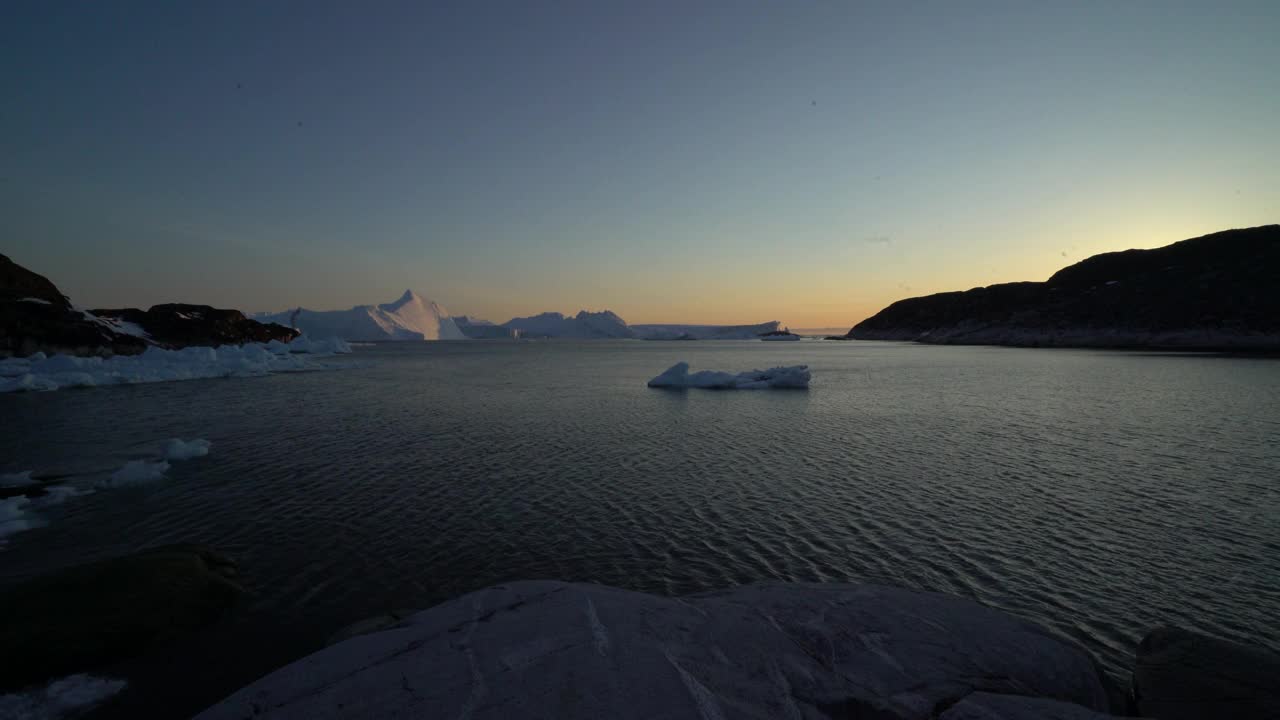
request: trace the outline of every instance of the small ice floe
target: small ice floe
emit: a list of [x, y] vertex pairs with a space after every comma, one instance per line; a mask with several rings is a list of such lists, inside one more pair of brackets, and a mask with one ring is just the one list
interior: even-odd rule
[[145, 383], [208, 378], [261, 376], [277, 372], [296, 372], [325, 368], [301, 356], [318, 357], [351, 352], [350, 345], [339, 338], [317, 341], [301, 336], [288, 344], [273, 340], [268, 344], [256, 343], [210, 347], [188, 347], [176, 351], [153, 346], [137, 356], [79, 357], [59, 354], [50, 357], [40, 352], [25, 358], [0, 359], [0, 392], [57, 390], [62, 388]]
[[0, 695], [0, 717], [28, 720], [57, 720], [61, 718], [77, 717], [124, 689], [127, 683], [123, 680], [93, 676], [85, 674], [77, 674], [53, 681], [41, 688], [35, 688], [25, 692]]
[[161, 445], [159, 457], [146, 458], [130, 460], [122, 467], [98, 483], [98, 487], [111, 488], [142, 484], [163, 479], [171, 466], [170, 461], [178, 462], [208, 455], [212, 444], [209, 440], [198, 438], [186, 441], [176, 437], [166, 441]]
[[189, 441], [173, 438], [164, 443], [163, 452], [165, 459], [173, 461], [181, 461], [208, 455], [211, 445], [210, 441], [198, 438]]
[[0, 545], [3, 545], [8, 536], [42, 525], [43, 523], [30, 514], [31, 499], [24, 496], [17, 496], [0, 500]]
[[162, 460], [150, 460], [141, 459], [128, 461], [123, 467], [116, 471], [108, 478], [99, 483], [100, 487], [109, 488], [126, 486], [147, 483], [162, 479], [170, 467], [169, 462]]
[[810, 380], [810, 373], [806, 365], [773, 368], [766, 370], [754, 370], [737, 374], [726, 372], [708, 370], [690, 373], [688, 362], [679, 362], [647, 383], [649, 387], [660, 388], [751, 389], [783, 388], [800, 389], [807, 388]]
[[30, 470], [16, 473], [0, 474], [0, 487], [18, 487], [32, 484], [36, 482], [32, 477], [32, 472]]
[[[35, 511], [44, 507], [61, 504], [70, 498], [93, 493], [93, 490], [82, 489], [69, 485], [46, 485], [30, 497], [23, 495], [0, 499], [0, 546], [3, 546], [7, 537], [17, 533], [47, 525], [46, 521]], [[0, 717], [5, 717], [1, 712]]]

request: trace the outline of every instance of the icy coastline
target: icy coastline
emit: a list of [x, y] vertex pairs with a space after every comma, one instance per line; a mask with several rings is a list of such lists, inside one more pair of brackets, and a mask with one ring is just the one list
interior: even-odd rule
[[293, 372], [322, 369], [312, 358], [351, 352], [350, 345], [342, 339], [314, 340], [302, 335], [288, 344], [277, 341], [213, 347], [189, 347], [178, 350], [169, 350], [152, 346], [139, 355], [118, 355], [106, 358], [37, 353], [28, 357], [0, 359], [0, 393], [22, 391], [49, 391], [73, 387], [89, 387], [225, 377], [253, 377], [279, 372]]

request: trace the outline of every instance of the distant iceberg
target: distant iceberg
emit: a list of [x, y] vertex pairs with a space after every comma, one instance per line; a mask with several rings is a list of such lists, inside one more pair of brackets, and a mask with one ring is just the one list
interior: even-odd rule
[[591, 312], [582, 309], [576, 316], [569, 317], [557, 312], [548, 312], [529, 317], [513, 318], [502, 326], [517, 331], [522, 338], [563, 338], [588, 339], [632, 338], [636, 335], [623, 319], [611, 311]]
[[786, 367], [777, 367], [766, 370], [756, 370], [735, 374], [727, 372], [705, 370], [690, 374], [688, 362], [679, 362], [647, 383], [649, 387], [660, 388], [751, 389], [785, 388], [790, 389], [803, 389], [808, 387], [811, 375], [806, 364]]
[[653, 324], [630, 325], [638, 338], [648, 340], [756, 340], [763, 334], [780, 330], [781, 322], [777, 321], [750, 325], [725, 325]]
[[357, 306], [347, 310], [317, 311], [302, 309], [277, 313], [257, 313], [251, 317], [261, 322], [273, 322], [295, 328], [311, 335], [339, 337], [349, 341], [418, 340], [463, 340], [468, 339], [443, 306], [418, 295], [411, 290], [407, 290], [397, 301], [385, 304]]
[[301, 336], [288, 344], [273, 340], [267, 344], [224, 345], [216, 348], [191, 346], [180, 350], [169, 350], [152, 346], [139, 355], [103, 357], [78, 357], [58, 354], [47, 358], [42, 352], [23, 358], [0, 359], [0, 393], [19, 391], [48, 391], [71, 387], [86, 387], [225, 377], [253, 377], [278, 372], [293, 372], [319, 369], [323, 367], [302, 356], [316, 357], [351, 352], [349, 344], [340, 339], [316, 341]]

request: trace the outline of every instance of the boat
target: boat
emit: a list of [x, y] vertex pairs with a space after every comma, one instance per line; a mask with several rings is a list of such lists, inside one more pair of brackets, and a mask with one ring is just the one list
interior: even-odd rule
[[801, 336], [791, 332], [787, 329], [773, 331], [759, 334], [759, 338], [764, 341], [799, 341]]

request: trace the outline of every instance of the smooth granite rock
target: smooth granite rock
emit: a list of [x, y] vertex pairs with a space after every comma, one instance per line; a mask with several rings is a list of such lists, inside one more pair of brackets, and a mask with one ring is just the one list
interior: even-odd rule
[[995, 717], [1041, 717], [1046, 706], [1063, 718], [1093, 718], [1108, 712], [1107, 690], [1088, 653], [1031, 623], [973, 603], [948, 596], [864, 584], [761, 584], [694, 596], [661, 597], [588, 584], [532, 581], [490, 587], [409, 617], [400, 627], [346, 640], [278, 670], [201, 713], [200, 720], [255, 718], [667, 718], [895, 718], [976, 717], [986, 694], [1055, 700], [1053, 705], [1007, 703]]
[[1139, 644], [1134, 679], [1134, 692], [1136, 707], [1140, 714], [1167, 720], [1205, 720], [1223, 718], [1238, 720], [1280, 719], [1280, 655], [1266, 649], [1203, 636], [1177, 628], [1160, 628], [1149, 633]]

